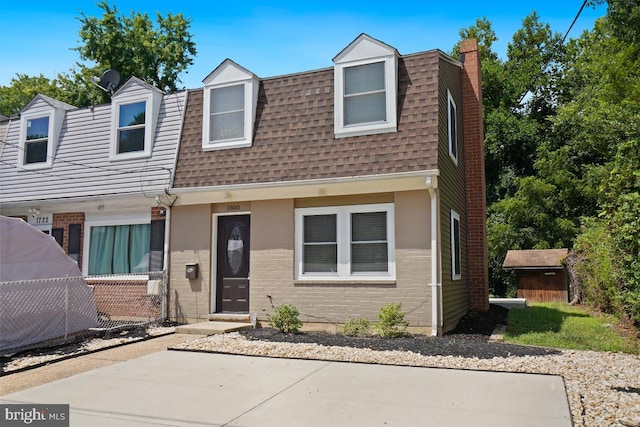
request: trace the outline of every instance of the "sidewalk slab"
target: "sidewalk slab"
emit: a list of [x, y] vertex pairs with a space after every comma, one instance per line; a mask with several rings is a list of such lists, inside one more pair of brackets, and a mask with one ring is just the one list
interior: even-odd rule
[[72, 426], [203, 426], [333, 426], [531, 426], [570, 427], [572, 423], [563, 380], [555, 376], [470, 371], [318, 361], [170, 351], [162, 351], [132, 360], [100, 368], [2, 397], [0, 403], [70, 403]]

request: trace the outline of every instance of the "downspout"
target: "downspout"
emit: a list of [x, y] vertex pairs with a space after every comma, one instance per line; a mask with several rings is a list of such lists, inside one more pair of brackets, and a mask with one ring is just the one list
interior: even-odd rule
[[430, 220], [431, 248], [431, 279], [430, 283], [432, 295], [431, 296], [432, 303], [431, 312], [432, 316], [431, 323], [431, 336], [440, 336], [442, 329], [441, 305], [440, 301], [441, 297], [441, 284], [438, 280], [439, 276], [438, 272], [439, 268], [438, 243], [438, 217], [437, 188], [438, 184], [436, 176], [426, 178], [426, 183], [430, 196]]
[[170, 228], [171, 220], [170, 222], [171, 208], [166, 206], [165, 211], [165, 227], [163, 263], [163, 267], [165, 278], [163, 281], [162, 296], [162, 301], [161, 314], [162, 320], [168, 320], [168, 290], [169, 274], [170, 272], [168, 267], [169, 257], [169, 246]]
[[[162, 313], [161, 313], [163, 320], [168, 320], [168, 308], [169, 276], [170, 272], [169, 263], [170, 237], [171, 217], [171, 209], [177, 200], [177, 196], [173, 196], [175, 197], [172, 202], [165, 207], [165, 237], [164, 241], [163, 268], [165, 275], [165, 279], [163, 285], [162, 308]], [[168, 188], [165, 190], [165, 194], [169, 195], [168, 190], [174, 187], [175, 172], [177, 168], [178, 154], [183, 131], [186, 113], [186, 105], [188, 101], [190, 90], [185, 91], [184, 103], [181, 109], [181, 125], [175, 151], [173, 168], [171, 172]]]

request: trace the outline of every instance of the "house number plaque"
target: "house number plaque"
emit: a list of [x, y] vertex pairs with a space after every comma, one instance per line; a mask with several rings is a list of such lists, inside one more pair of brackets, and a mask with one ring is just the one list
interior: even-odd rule
[[35, 225], [48, 225], [52, 223], [52, 216], [50, 215], [38, 215], [36, 216], [29, 216], [28, 221], [30, 224]]
[[241, 210], [241, 206], [238, 204], [229, 204], [231, 205], [227, 205], [227, 212], [238, 212]]

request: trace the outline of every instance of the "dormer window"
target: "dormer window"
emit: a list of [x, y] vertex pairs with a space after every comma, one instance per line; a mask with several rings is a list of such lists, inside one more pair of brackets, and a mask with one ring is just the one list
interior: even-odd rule
[[20, 113], [20, 135], [18, 157], [18, 168], [23, 169], [39, 169], [52, 167], [56, 152], [59, 138], [66, 111], [75, 108], [69, 105], [43, 95], [37, 95]]
[[391, 47], [366, 35], [362, 34], [334, 59], [335, 100], [334, 129], [336, 138], [391, 132], [395, 132], [397, 128], [397, 51]]
[[204, 80], [202, 146], [204, 151], [224, 149], [248, 147], [252, 146], [253, 126], [256, 112], [259, 81], [256, 76], [232, 61], [227, 59]]
[[111, 112], [111, 131], [110, 160], [115, 161], [150, 157], [152, 152], [157, 121], [159, 114], [163, 92], [135, 77], [131, 77], [112, 97]]
[[344, 68], [344, 118], [343, 122], [344, 126], [372, 123], [386, 122], [386, 108], [385, 71], [384, 62], [378, 62], [376, 63], [368, 64]]
[[49, 134], [49, 116], [47, 116], [25, 120], [27, 124], [24, 159], [24, 163], [27, 164], [42, 163], [47, 162], [47, 158]]
[[120, 154], [124, 153], [144, 151], [145, 147], [145, 123], [146, 101], [120, 105], [118, 113], [117, 146], [117, 153]]
[[210, 100], [210, 118], [209, 122], [210, 128], [209, 143], [214, 143], [227, 140], [239, 139], [243, 139], [245, 135], [244, 123], [245, 109], [245, 89], [244, 84], [211, 89]]

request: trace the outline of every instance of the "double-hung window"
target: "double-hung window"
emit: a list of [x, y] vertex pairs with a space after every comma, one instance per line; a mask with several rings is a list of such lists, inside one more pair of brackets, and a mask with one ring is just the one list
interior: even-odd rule
[[395, 279], [394, 212], [393, 204], [373, 204], [335, 207], [303, 208], [296, 209], [296, 275], [298, 279], [358, 280]]
[[137, 78], [133, 77], [112, 96], [111, 111], [110, 161], [124, 161], [151, 157], [154, 144], [154, 138], [163, 97], [163, 93]]
[[447, 109], [448, 143], [449, 150], [449, 154], [457, 166], [458, 156], [458, 146], [457, 139], [458, 141], [457, 120], [457, 110], [455, 101], [452, 96], [449, 90], [447, 90]]
[[366, 35], [362, 34], [334, 59], [334, 81], [335, 85], [334, 96], [335, 100], [334, 109], [334, 132], [336, 138], [391, 132], [397, 131], [397, 118], [398, 54], [395, 49]]
[[146, 101], [141, 101], [132, 103], [122, 104], [118, 105], [117, 149], [115, 153], [120, 154], [134, 152], [140, 152], [145, 150], [145, 135], [146, 113]]
[[385, 71], [384, 62], [374, 62], [376, 63], [367, 64], [344, 68], [344, 108], [343, 125], [345, 126], [369, 123], [378, 123], [386, 121], [386, 104]]
[[26, 137], [24, 149], [24, 163], [27, 164], [42, 163], [47, 162], [49, 134], [49, 116], [45, 116], [26, 120]]
[[209, 142], [214, 143], [227, 140], [241, 139], [245, 138], [245, 84], [236, 85], [211, 89], [210, 99], [209, 136]]
[[31, 170], [48, 168], [52, 167], [56, 153], [66, 112], [75, 108], [67, 104], [55, 100], [44, 95], [36, 95], [33, 99], [20, 113], [20, 131], [17, 164], [18, 168]]
[[451, 213], [451, 260], [452, 280], [457, 280], [461, 279], [461, 239], [460, 220], [460, 216], [457, 212], [452, 210]]
[[202, 147], [204, 151], [251, 147], [252, 143], [257, 106], [259, 80], [257, 76], [227, 58], [204, 81], [202, 135]]

